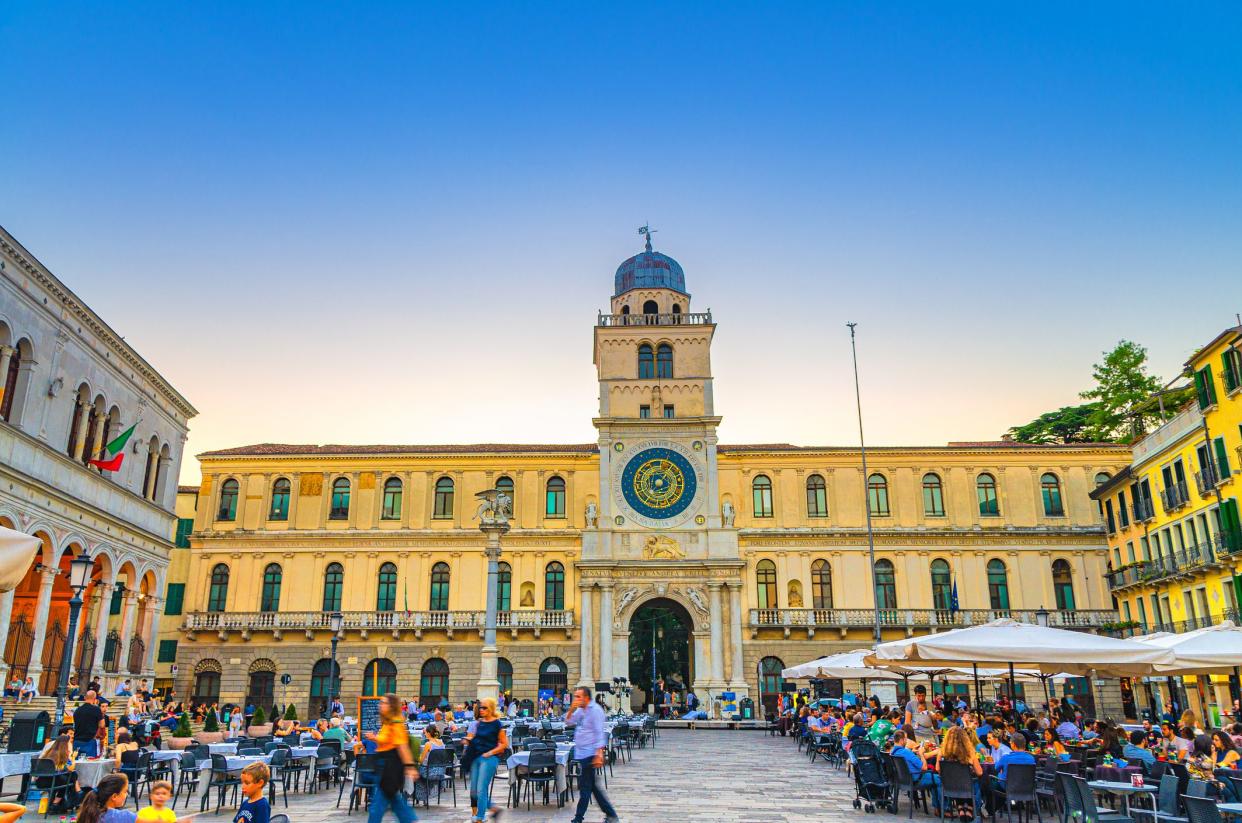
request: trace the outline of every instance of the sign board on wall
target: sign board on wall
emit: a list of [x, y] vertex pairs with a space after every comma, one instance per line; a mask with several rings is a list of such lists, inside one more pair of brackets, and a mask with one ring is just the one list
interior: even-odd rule
[[358, 697], [358, 729], [360, 734], [364, 732], [378, 733], [382, 725], [382, 721], [380, 713], [380, 697]]
[[897, 702], [897, 688], [896, 683], [884, 681], [874, 681], [868, 683], [869, 694], [877, 697], [883, 706], [894, 706]]

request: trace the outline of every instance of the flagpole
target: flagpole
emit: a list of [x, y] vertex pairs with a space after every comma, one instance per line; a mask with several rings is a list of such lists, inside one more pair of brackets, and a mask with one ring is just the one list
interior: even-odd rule
[[869, 492], [869, 485], [867, 461], [863, 428], [855, 337], [856, 323], [850, 321], [847, 325], [850, 331], [858, 422], [863, 485], [869, 555], [873, 588], [874, 620], [874, 640], [878, 646], [882, 641], [880, 611], [877, 582], [874, 537]]

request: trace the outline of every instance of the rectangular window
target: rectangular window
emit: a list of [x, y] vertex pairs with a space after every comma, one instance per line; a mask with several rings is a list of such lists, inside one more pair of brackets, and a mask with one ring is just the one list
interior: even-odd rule
[[1136, 599], [1139, 615], [1139, 620], [1144, 631], [1146, 634], [1148, 627], [1148, 621], [1145, 603], [1141, 597]]
[[1140, 538], [1140, 544], [1142, 556], [1144, 561], [1150, 561], [1151, 559], [1150, 543], [1147, 537], [1145, 536]]
[[178, 641], [174, 639], [170, 640], [160, 640], [158, 645], [157, 660], [158, 663], [174, 663], [176, 660], [176, 654]]
[[1119, 567], [1122, 565], [1120, 547], [1113, 547], [1114, 557], [1114, 562], [1115, 566]]
[[651, 415], [651, 409], [649, 405], [640, 405], [639, 410], [639, 419], [649, 419]]
[[1224, 551], [1236, 552], [1242, 549], [1242, 524], [1239, 519], [1238, 499], [1231, 498], [1223, 500], [1218, 510], [1218, 516], [1220, 523]]
[[1198, 405], [1201, 412], [1217, 403], [1213, 377], [1210, 366], [1195, 371], [1194, 381]]
[[1221, 436], [1214, 439], [1214, 443], [1216, 454], [1216, 461], [1219, 472], [1219, 476], [1222, 480], [1231, 476], [1231, 469], [1227, 453], [1225, 437]]
[[189, 539], [192, 532], [194, 523], [193, 518], [178, 518], [175, 540], [175, 547], [180, 548], [189, 548], [190, 544]]
[[1131, 541], [1126, 543], [1127, 561], [1130, 565], [1136, 562], [1134, 543]]
[[185, 583], [169, 583], [167, 589], [165, 607], [165, 614], [173, 616], [182, 615], [184, 597]]
[[1118, 512], [1120, 520], [1120, 524], [1123, 529], [1129, 527], [1129, 512], [1127, 506], [1126, 496], [1124, 491], [1120, 491], [1118, 498]]
[[1231, 393], [1242, 385], [1242, 357], [1236, 349], [1228, 348], [1222, 356], [1224, 382], [1226, 390]]
[[1128, 623], [1132, 622], [1132, 615], [1130, 603], [1127, 601], [1122, 603], [1123, 607], [1124, 621]]
[[119, 615], [121, 611], [121, 606], [123, 597], [122, 592], [118, 589], [114, 589], [110, 603], [109, 612], [110, 615]]
[[675, 418], [675, 406], [671, 404], [665, 404], [663, 407], [663, 414], [664, 418], [669, 419]]
[[1107, 527], [1109, 534], [1114, 533], [1117, 531], [1116, 527], [1114, 509], [1112, 499], [1105, 501]]

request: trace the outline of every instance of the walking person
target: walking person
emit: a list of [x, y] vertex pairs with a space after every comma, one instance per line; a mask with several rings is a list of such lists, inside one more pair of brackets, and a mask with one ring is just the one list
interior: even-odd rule
[[403, 792], [406, 775], [417, 779], [418, 773], [416, 763], [411, 751], [400, 699], [394, 694], [387, 694], [382, 699], [380, 705], [382, 725], [378, 733], [367, 732], [364, 736], [375, 743], [376, 751], [380, 759], [379, 784], [374, 791], [369, 809], [368, 823], [382, 823], [386, 811], [391, 809], [400, 823], [410, 823], [418, 818], [407, 802]]
[[473, 730], [467, 737], [467, 746], [463, 758], [463, 768], [469, 768], [472, 814], [471, 820], [481, 823], [488, 814], [496, 821], [501, 817], [502, 810], [491, 803], [491, 785], [498, 766], [498, 759], [509, 747], [507, 736], [500, 722], [496, 701], [490, 697], [480, 700], [478, 710], [478, 720], [473, 724]]
[[566, 717], [566, 725], [575, 727], [573, 756], [579, 766], [579, 799], [572, 823], [583, 823], [592, 796], [606, 817], [606, 823], [617, 823], [618, 819], [616, 812], [605, 792], [597, 782], [596, 769], [603, 767], [607, 743], [604, 710], [591, 699], [591, 692], [588, 687], [582, 686], [574, 690], [572, 705]]

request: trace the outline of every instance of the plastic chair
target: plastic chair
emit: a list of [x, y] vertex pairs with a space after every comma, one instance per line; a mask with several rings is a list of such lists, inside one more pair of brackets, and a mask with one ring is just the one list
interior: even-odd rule
[[[880, 757], [891, 784], [894, 788], [893, 795], [893, 804], [891, 810], [894, 815], [898, 812], [900, 794], [904, 793], [910, 799], [910, 807], [908, 813], [908, 819], [912, 819], [914, 809], [919, 805], [919, 800], [922, 796], [922, 790], [914, 784], [913, 777], [903, 761], [899, 762], [889, 753], [881, 753]], [[925, 800], [922, 805], [926, 806]]]
[[335, 780], [338, 769], [338, 751], [332, 747], [320, 746], [317, 750], [312, 775], [310, 775], [310, 784], [314, 786], [316, 792], [321, 782], [326, 780], [330, 783]]
[[[1036, 772], [1037, 768], [1035, 764], [1015, 764], [1007, 766], [1006, 777], [1004, 788], [995, 790], [995, 796], [1004, 797], [1008, 820], [1012, 821], [1012, 806], [1015, 802], [1020, 804], [1020, 817], [1029, 804], [1035, 804], [1038, 822], [1043, 823], [1039, 807], [1036, 789]], [[994, 808], [992, 817], [996, 817]], [[1029, 810], [1026, 816], [1029, 822]]]
[[198, 790], [201, 773], [201, 768], [194, 752], [188, 749], [183, 751], [180, 756], [177, 784], [171, 806], [175, 809], [177, 800], [182, 790], [187, 789], [187, 798], [185, 807], [188, 808], [190, 795]]
[[1058, 771], [1057, 778], [1061, 788], [1061, 796], [1064, 803], [1062, 819], [1068, 823], [1082, 823], [1084, 815], [1083, 804], [1077, 782], [1080, 778], [1073, 774], [1066, 772]]
[[269, 785], [269, 804], [274, 807], [278, 787], [284, 800], [285, 807], [288, 808], [287, 790], [288, 778], [283, 772], [288, 760], [289, 749], [280, 748], [272, 751], [268, 765], [270, 774]]
[[556, 768], [555, 750], [547, 748], [531, 750], [526, 772], [522, 778], [527, 796], [528, 810], [530, 810], [536, 786], [541, 786], [543, 790], [543, 801], [546, 806], [549, 800], [548, 791], [549, 786], [555, 788]]
[[1190, 823], [1222, 823], [1222, 818], [1217, 804], [1210, 799], [1186, 795], [1181, 798], [1185, 805]]
[[940, 819], [944, 821], [950, 800], [970, 802], [973, 818], [977, 820], [982, 818], [982, 810], [976, 806], [974, 783], [976, 779], [971, 765], [952, 761], [943, 761], [938, 765], [941, 782], [940, 795]]
[[200, 812], [205, 811], [212, 787], [216, 789], [217, 801], [216, 811], [217, 815], [224, 802], [224, 798], [229, 788], [233, 788], [234, 803], [236, 801], [240, 788], [240, 776], [229, 773], [226, 756], [213, 753], [210, 757], [211, 763], [211, 770], [208, 784], [202, 795], [200, 803]]
[[143, 786], [149, 788], [153, 781], [152, 756], [150, 752], [140, 750], [134, 769], [135, 775], [129, 777], [130, 783], [129, 788], [131, 796], [134, 800], [136, 809], [141, 809], [140, 802]]
[[425, 792], [425, 805], [430, 806], [430, 793], [433, 786], [436, 788], [438, 804], [445, 782], [452, 785], [453, 803], [456, 807], [456, 784], [454, 774], [455, 755], [452, 750], [445, 748], [437, 748], [430, 752], [424, 765], [420, 767], [418, 784]]
[[[378, 785], [379, 776], [375, 769], [375, 755], [360, 755], [355, 762], [353, 774], [349, 781], [351, 785], [351, 793], [347, 814], [351, 814], [355, 807], [365, 810], [368, 806], [371, 794]], [[342, 780], [338, 794], [337, 808], [339, 808], [346, 782]]]
[[1136, 808], [1133, 801], [1144, 795], [1138, 795], [1132, 799], [1130, 813], [1139, 823], [1162, 823], [1166, 821], [1173, 823], [1187, 823], [1188, 819], [1180, 814], [1179, 795], [1179, 779], [1176, 774], [1166, 770], [1160, 780], [1157, 794], [1146, 796], [1152, 799], [1152, 809]]
[[[30, 777], [33, 783], [39, 788], [48, 792], [50, 798], [54, 798], [58, 792], [65, 798], [66, 810], [68, 807], [68, 792], [72, 790], [75, 778], [69, 770], [57, 770], [53, 761], [47, 758], [37, 758], [31, 761]], [[51, 801], [43, 815], [45, 819], [51, 810]]]
[[1100, 811], [1095, 801], [1095, 796], [1086, 779], [1079, 777], [1073, 777], [1082, 805], [1082, 817], [1083, 823], [1133, 823], [1133, 818], [1111, 811]]

